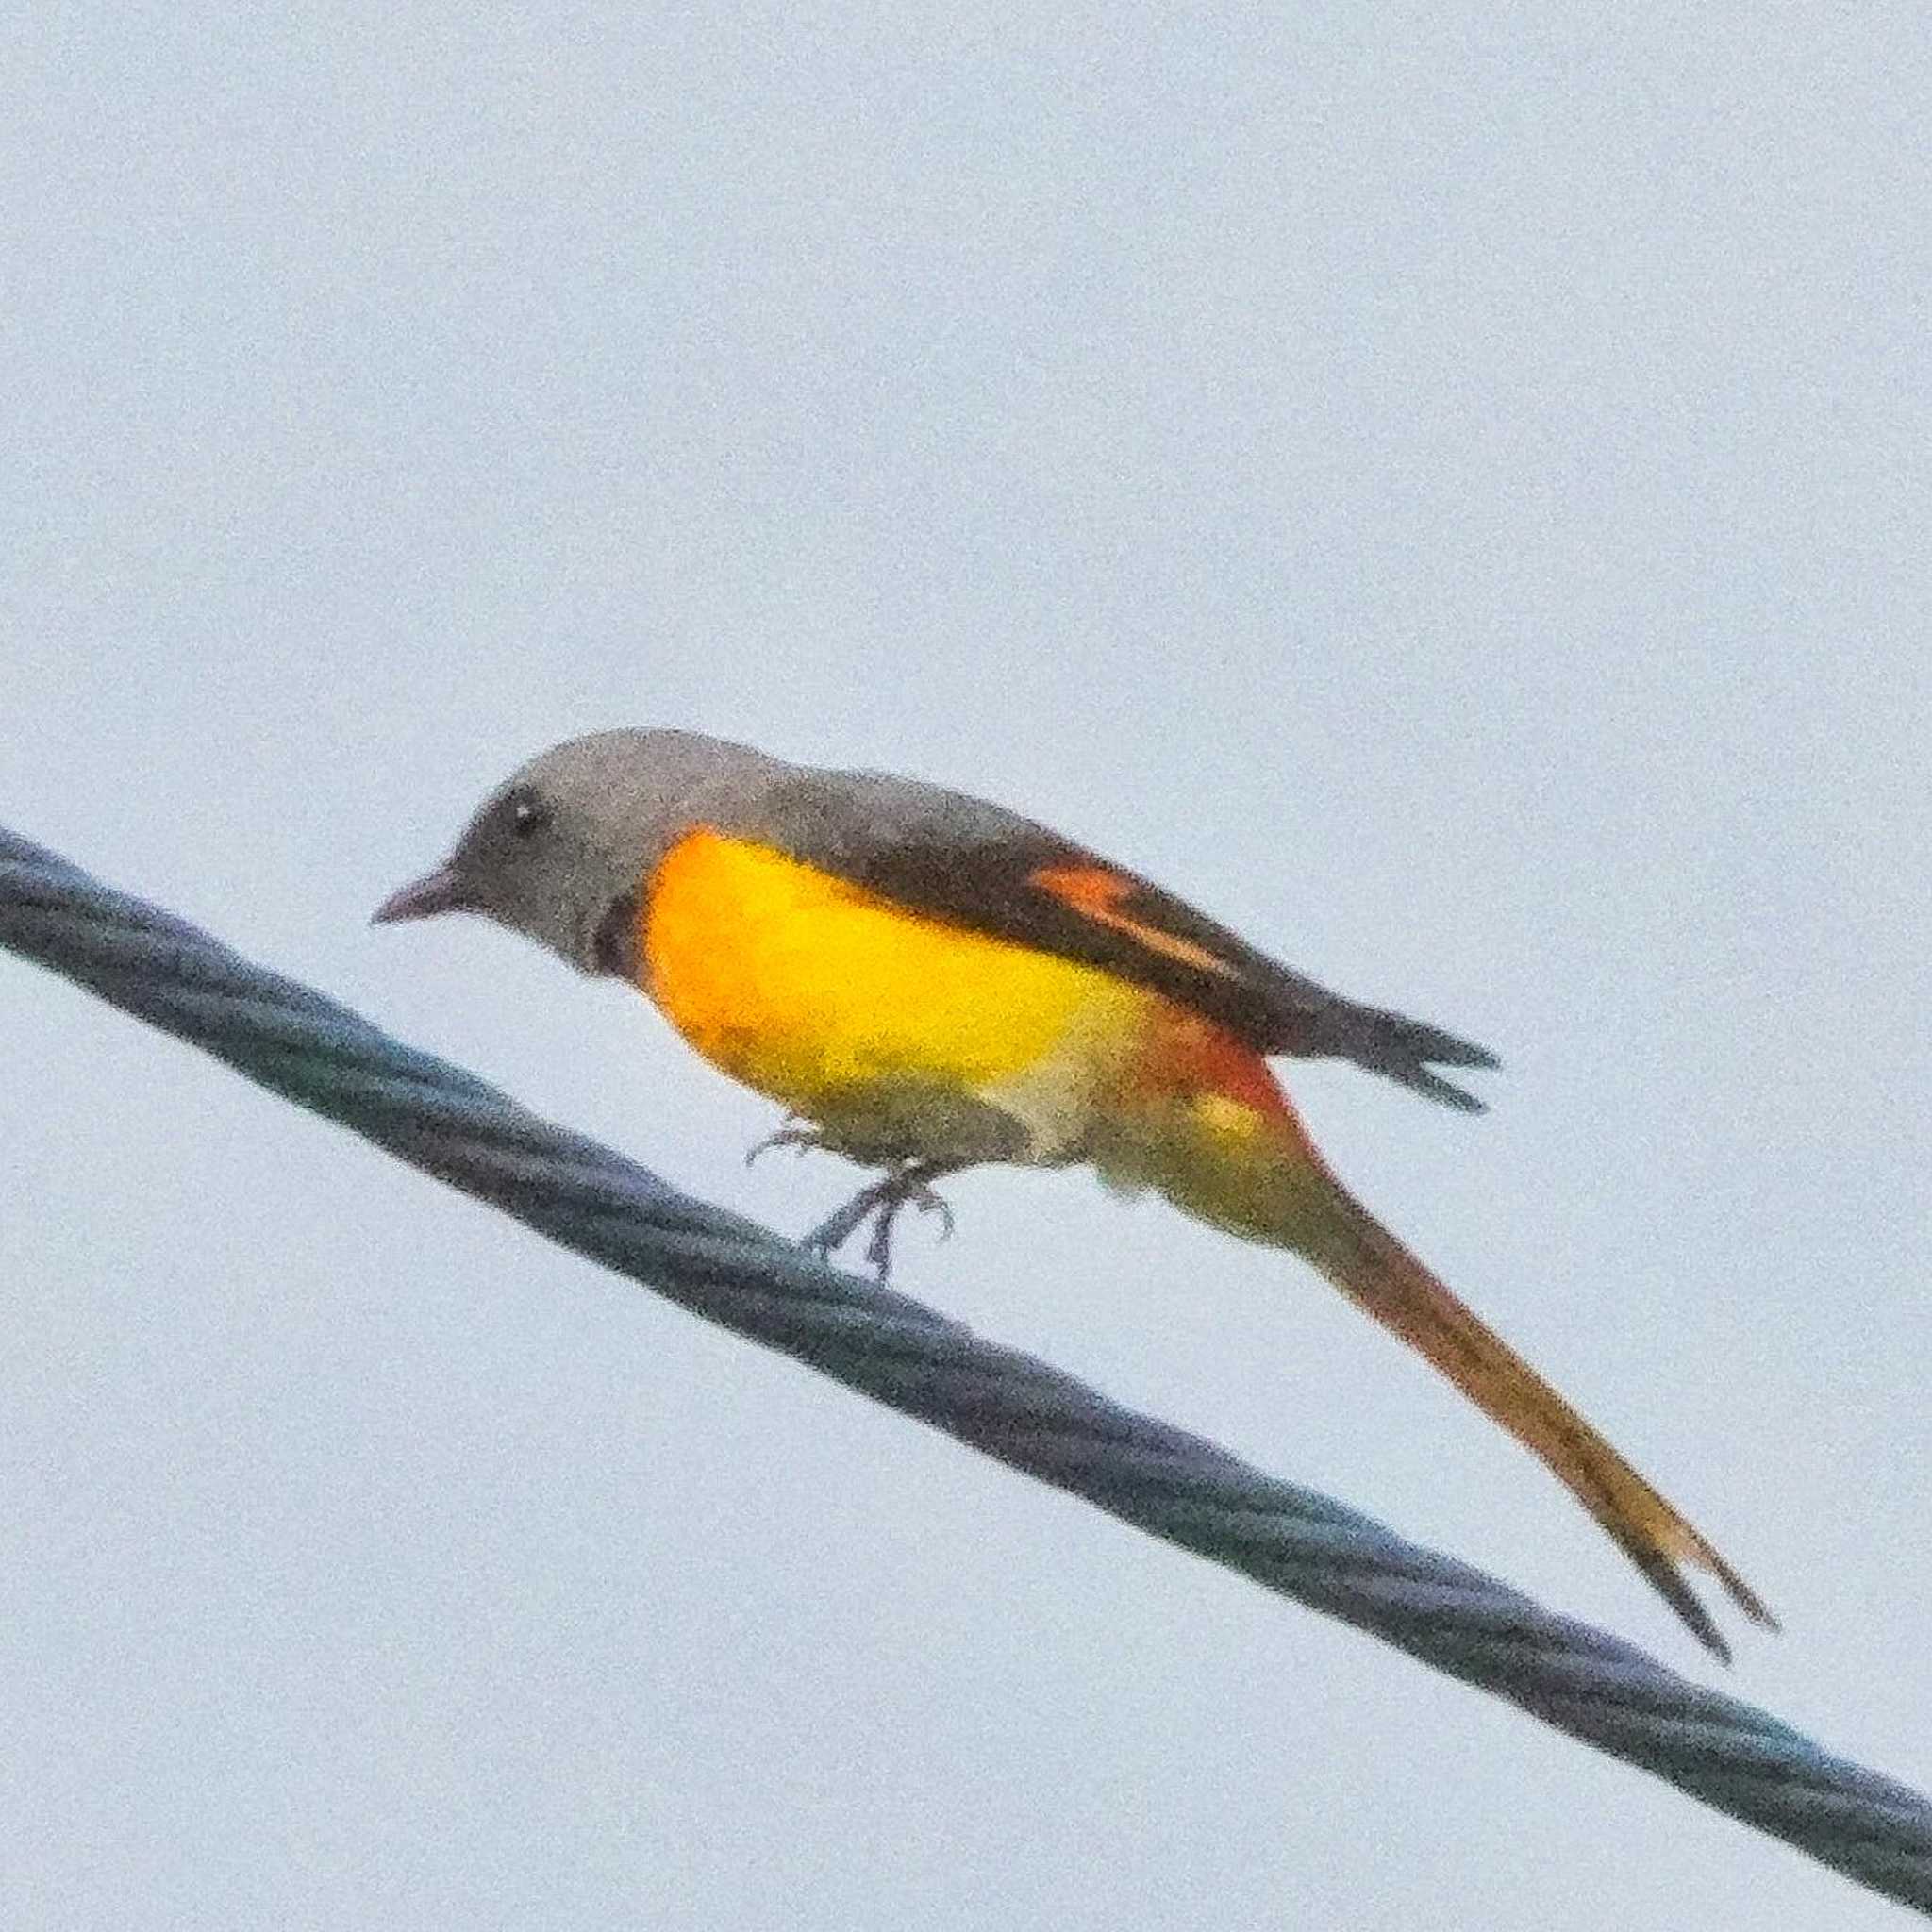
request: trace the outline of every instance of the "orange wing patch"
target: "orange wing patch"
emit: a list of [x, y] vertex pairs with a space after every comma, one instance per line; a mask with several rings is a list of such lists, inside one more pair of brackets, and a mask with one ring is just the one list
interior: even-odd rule
[[1122, 902], [1131, 899], [1140, 889], [1138, 883], [1100, 866], [1067, 866], [1040, 867], [1027, 875], [1031, 881], [1082, 915], [1129, 937], [1151, 951], [1233, 981], [1244, 978], [1240, 970], [1207, 948], [1136, 919], [1122, 909]]

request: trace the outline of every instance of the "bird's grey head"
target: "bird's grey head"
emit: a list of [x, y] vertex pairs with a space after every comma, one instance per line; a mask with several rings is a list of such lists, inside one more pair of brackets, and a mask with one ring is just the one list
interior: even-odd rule
[[665, 852], [689, 826], [714, 811], [728, 814], [789, 767], [750, 748], [688, 731], [636, 729], [598, 733], [555, 745], [525, 765], [482, 804], [443, 865], [389, 897], [374, 915], [375, 924], [413, 920], [458, 910], [481, 913], [552, 948], [587, 972], [627, 970], [628, 909]]

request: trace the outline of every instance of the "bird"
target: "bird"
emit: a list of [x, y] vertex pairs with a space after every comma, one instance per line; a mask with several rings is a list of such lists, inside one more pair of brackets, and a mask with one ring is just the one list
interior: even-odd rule
[[868, 1257], [883, 1275], [900, 1210], [943, 1208], [934, 1183], [983, 1163], [1091, 1167], [1116, 1191], [1156, 1191], [1192, 1217], [1239, 1238], [1293, 1253], [1424, 1358], [1551, 1470], [1710, 1652], [1728, 1662], [1729, 1645], [1684, 1571], [1702, 1571], [1757, 1624], [1777, 1627], [1768, 1607], [1701, 1532], [1351, 1193], [1315, 1147], [1271, 1059], [1341, 1058], [1465, 1113], [1484, 1107], [1457, 1079], [1496, 1065], [1495, 1056], [1447, 1030], [1331, 992], [1147, 879], [1006, 807], [906, 775], [808, 767], [696, 731], [636, 727], [569, 739], [527, 761], [481, 804], [443, 864], [387, 898], [373, 916], [382, 924], [460, 911], [482, 915], [549, 948], [587, 974], [615, 976], [643, 992], [705, 1060], [787, 1109], [789, 1124], [761, 1144], [825, 1148], [880, 1174], [807, 1239], [824, 1257], [872, 1222]]

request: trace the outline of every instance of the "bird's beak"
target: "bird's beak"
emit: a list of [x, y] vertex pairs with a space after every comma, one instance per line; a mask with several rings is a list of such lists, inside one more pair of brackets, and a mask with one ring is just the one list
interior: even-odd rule
[[401, 888], [385, 900], [372, 915], [372, 924], [419, 920], [467, 908], [472, 903], [453, 866], [446, 866]]

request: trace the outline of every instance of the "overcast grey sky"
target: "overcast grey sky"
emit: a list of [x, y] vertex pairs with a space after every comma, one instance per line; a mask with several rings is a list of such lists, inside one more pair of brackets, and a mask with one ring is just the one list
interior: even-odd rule
[[[695, 724], [804, 758], [909, 770], [1001, 797], [1155, 874], [1320, 978], [1488, 1041], [1506, 1060], [1475, 1122], [1331, 1067], [1294, 1069], [1292, 1088], [1342, 1173], [1709, 1532], [1786, 1620], [1781, 1638], [1741, 1630], [1732, 1688], [1895, 1774], [1932, 1784], [1924, 967], [1932, 43], [1922, 6], [1498, 7], [108, 7], [39, 1], [0, 26], [6, 265], [0, 279], [0, 817], [711, 1196], [795, 1228], [849, 1185], [835, 1162], [739, 1164], [774, 1113], [693, 1061], [642, 1003], [476, 923], [370, 932], [375, 900], [437, 858], [480, 792], [552, 740], [623, 723]], [[694, 1324], [23, 966], [0, 958], [0, 1887], [9, 1925], [458, 1927], [1877, 1927], [1897, 1909], [1515, 1713]], [[984, 1175], [957, 1185], [958, 1239], [902, 1241], [905, 1289], [1704, 1671], [1690, 1638], [1546, 1474], [1303, 1269], [1071, 1176]]]

